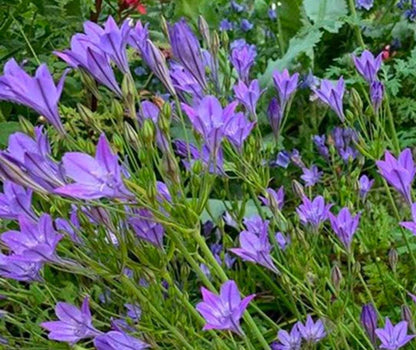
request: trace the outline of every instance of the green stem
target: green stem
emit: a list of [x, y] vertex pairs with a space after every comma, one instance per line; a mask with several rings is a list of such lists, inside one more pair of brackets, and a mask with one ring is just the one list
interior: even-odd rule
[[[354, 25], [354, 30], [359, 44], [363, 49], [365, 48], [365, 44], [362, 36], [361, 31], [358, 25]], [[356, 20], [358, 19], [357, 13], [355, 7], [355, 1], [353, 0], [349, 0], [349, 5], [352, 17]]]
[[386, 95], [385, 101], [386, 111], [391, 133], [394, 149], [396, 155], [400, 153], [400, 146], [395, 126], [394, 121], [389, 102], [388, 96]]

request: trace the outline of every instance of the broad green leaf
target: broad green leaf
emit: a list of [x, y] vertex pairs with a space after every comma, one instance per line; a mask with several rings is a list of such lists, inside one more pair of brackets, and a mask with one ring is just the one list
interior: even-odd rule
[[305, 54], [313, 59], [313, 49], [315, 45], [319, 42], [322, 36], [322, 32], [315, 28], [309, 31], [303, 35], [298, 35], [291, 39], [289, 43], [289, 47], [285, 55], [281, 58], [277, 60], [272, 61], [270, 60], [266, 69], [264, 73], [260, 78], [260, 82], [262, 86], [267, 86], [271, 84], [272, 79], [272, 75], [275, 70], [282, 70], [290, 67], [293, 62], [302, 54]]
[[19, 131], [21, 130], [20, 125], [18, 122], [3, 122], [1, 123], [0, 124], [0, 145], [3, 146], [7, 146], [9, 136], [15, 132]]
[[342, 25], [341, 18], [348, 15], [348, 9], [345, 0], [304, 0], [304, 6], [305, 12], [308, 17], [315, 25], [325, 29], [330, 32], [335, 33], [340, 29]]

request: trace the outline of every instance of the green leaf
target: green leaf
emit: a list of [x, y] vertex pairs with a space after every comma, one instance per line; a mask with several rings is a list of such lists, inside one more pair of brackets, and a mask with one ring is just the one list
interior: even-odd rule
[[282, 58], [273, 61], [269, 61], [266, 69], [264, 74], [260, 78], [260, 82], [262, 86], [266, 86], [271, 85], [272, 75], [275, 70], [282, 70], [290, 67], [293, 62], [302, 54], [306, 54], [308, 57], [313, 58], [313, 49], [316, 44], [321, 40], [322, 34], [318, 29], [314, 28], [314, 29], [307, 31], [306, 34], [300, 34], [291, 39], [289, 43], [289, 47], [286, 53]]
[[9, 136], [15, 132], [19, 131], [21, 130], [20, 125], [18, 122], [3, 122], [1, 123], [0, 124], [0, 145], [5, 146], [7, 146]]
[[304, 8], [307, 16], [315, 25], [328, 31], [336, 34], [343, 24], [341, 18], [348, 15], [348, 9], [345, 0], [304, 0]]

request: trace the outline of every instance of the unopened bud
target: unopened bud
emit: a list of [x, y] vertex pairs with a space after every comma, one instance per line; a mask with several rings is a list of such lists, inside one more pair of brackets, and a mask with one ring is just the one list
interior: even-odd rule
[[372, 344], [376, 345], [377, 343], [377, 337], [375, 332], [378, 327], [377, 313], [373, 305], [371, 304], [367, 304], [362, 307], [362, 310], [360, 320], [362, 325], [370, 339], [372, 343]]
[[339, 291], [340, 285], [343, 279], [342, 273], [338, 265], [334, 265], [331, 270], [331, 280], [336, 290]]
[[198, 19], [198, 24], [199, 30], [205, 42], [207, 47], [210, 48], [211, 46], [211, 38], [208, 24], [204, 18], [204, 17], [200, 15]]
[[124, 141], [122, 137], [120, 135], [114, 134], [112, 139], [112, 143], [118, 151], [119, 151], [123, 150], [124, 146]]
[[363, 108], [363, 103], [361, 98], [358, 92], [353, 88], [350, 90], [351, 98], [351, 103], [352, 107], [357, 111], [355, 112], [361, 113]]
[[388, 256], [390, 266], [395, 273], [396, 269], [398, 261], [398, 254], [396, 249], [392, 248], [393, 249], [390, 249]]
[[223, 43], [223, 47], [227, 48], [229, 44], [229, 35], [228, 37], [227, 31], [222, 31], [221, 34], [221, 42]]
[[169, 31], [167, 22], [164, 16], [161, 16], [161, 28], [163, 33], [164, 33], [168, 40], [170, 40], [169, 35]]
[[219, 51], [220, 45], [220, 39], [218, 34], [215, 30], [212, 36], [212, 43], [211, 47], [212, 53], [214, 56], [217, 56]]
[[305, 195], [303, 186], [296, 180], [292, 180], [292, 189], [295, 194], [301, 199], [306, 196]]
[[402, 305], [401, 310], [401, 316], [402, 320], [405, 320], [408, 324], [409, 328], [413, 334], [414, 332], [415, 334], [415, 328], [413, 320], [412, 313], [410, 309], [407, 305]]
[[34, 127], [32, 123], [27, 119], [22, 116], [20, 116], [18, 117], [20, 126], [23, 132], [25, 133], [33, 136], [34, 134]]
[[136, 88], [133, 80], [129, 74], [125, 74], [123, 79], [121, 88], [124, 99], [129, 107], [129, 108], [133, 108], [131, 107], [134, 106], [136, 94]]
[[197, 175], [202, 173], [203, 169], [203, 165], [201, 161], [199, 160], [197, 160], [197, 162], [196, 160], [192, 166], [192, 172]]
[[178, 163], [177, 165], [176, 159], [173, 158], [172, 155], [168, 154], [168, 155], [163, 157], [163, 161], [164, 169], [166, 174], [173, 183], [178, 184], [180, 183], [179, 170]]
[[142, 133], [144, 141], [147, 145], [151, 145], [153, 143], [155, 135], [155, 127], [153, 121], [150, 119], [145, 119], [143, 123], [142, 129]]
[[127, 142], [136, 150], [137, 150], [140, 148], [140, 144], [138, 135], [134, 128], [129, 123], [125, 122], [124, 125], [123, 132], [124, 130], [124, 136]]
[[82, 120], [85, 124], [90, 125], [91, 123], [94, 119], [93, 112], [87, 107], [79, 103], [78, 102], [77, 107], [78, 111], [80, 116]]
[[85, 71], [81, 69], [82, 70], [79, 70], [81, 77], [81, 79], [83, 83], [92, 94], [98, 99], [100, 99], [101, 98], [95, 79], [91, 77], [92, 76]]
[[112, 100], [111, 108], [111, 112], [114, 118], [118, 120], [122, 118], [123, 118], [124, 113], [123, 108], [119, 101], [115, 99]]

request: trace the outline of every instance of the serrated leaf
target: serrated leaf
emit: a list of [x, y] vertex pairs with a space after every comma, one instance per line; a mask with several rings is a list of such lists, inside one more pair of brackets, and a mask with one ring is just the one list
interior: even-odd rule
[[348, 15], [348, 9], [345, 0], [304, 0], [304, 6], [305, 12], [308, 17], [315, 25], [328, 31], [336, 34], [343, 24], [344, 23], [339, 20], [343, 17]]
[[0, 124], [0, 145], [3, 146], [7, 146], [9, 136], [15, 132], [19, 131], [21, 130], [20, 125], [18, 122], [3, 122], [1, 123]]
[[286, 68], [289, 68], [293, 61], [297, 59], [299, 55], [304, 54], [312, 58], [313, 56], [313, 49], [315, 45], [319, 42], [322, 36], [322, 32], [315, 28], [309, 31], [302, 36], [298, 35], [291, 39], [289, 43], [289, 47], [285, 55], [281, 58], [277, 60], [268, 62], [268, 65], [264, 73], [260, 78], [260, 82], [262, 86], [267, 86], [271, 84], [272, 75], [275, 70], [282, 70]]

